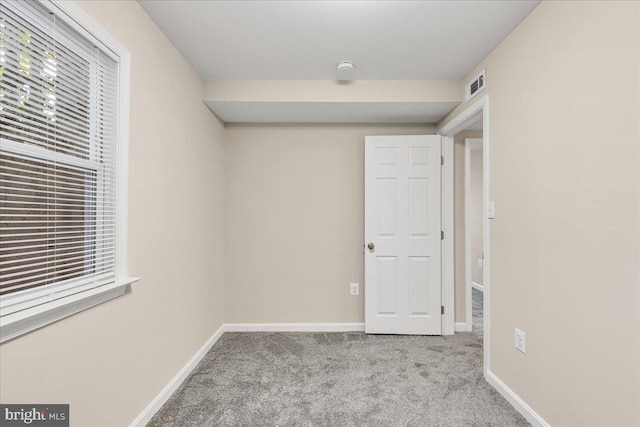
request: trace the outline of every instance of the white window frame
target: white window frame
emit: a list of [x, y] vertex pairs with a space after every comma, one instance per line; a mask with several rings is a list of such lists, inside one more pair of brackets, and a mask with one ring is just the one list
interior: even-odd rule
[[[117, 171], [116, 194], [117, 199], [116, 214], [116, 279], [114, 283], [102, 286], [86, 285], [79, 286], [71, 281], [67, 284], [60, 283], [42, 286], [14, 295], [10, 294], [0, 298], [0, 343], [4, 342], [124, 294], [127, 286], [140, 279], [127, 275], [127, 227], [128, 173], [129, 117], [130, 83], [130, 52], [73, 2], [67, 1], [37, 0], [42, 5], [109, 55], [118, 65], [117, 112]], [[3, 149], [16, 154], [36, 155], [39, 157], [90, 168], [89, 162], [59, 153], [53, 153], [39, 147], [28, 146], [3, 140]]]

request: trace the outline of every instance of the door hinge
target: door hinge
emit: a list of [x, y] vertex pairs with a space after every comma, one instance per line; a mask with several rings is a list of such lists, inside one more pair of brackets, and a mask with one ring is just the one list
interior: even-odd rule
[[444, 315], [444, 306], [441, 306], [441, 315]]
[[441, 240], [444, 240], [444, 231], [441, 231]]
[[444, 156], [441, 156], [441, 165], [444, 165]]

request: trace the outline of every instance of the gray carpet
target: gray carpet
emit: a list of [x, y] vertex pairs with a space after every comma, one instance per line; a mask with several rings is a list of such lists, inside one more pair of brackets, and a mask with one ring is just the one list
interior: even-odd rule
[[530, 425], [484, 380], [482, 373], [482, 341], [473, 333], [459, 333], [454, 336], [440, 337], [370, 335], [354, 333], [225, 333], [190, 376], [147, 425], [152, 426], [481, 426], [526, 426]]
[[483, 335], [483, 292], [476, 289], [472, 288], [472, 331], [482, 339]]

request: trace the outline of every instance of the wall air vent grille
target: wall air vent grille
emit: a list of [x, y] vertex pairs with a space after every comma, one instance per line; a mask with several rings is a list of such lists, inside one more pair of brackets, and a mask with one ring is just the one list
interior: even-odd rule
[[465, 102], [467, 102], [485, 88], [486, 83], [485, 70], [483, 69], [478, 75], [465, 85]]

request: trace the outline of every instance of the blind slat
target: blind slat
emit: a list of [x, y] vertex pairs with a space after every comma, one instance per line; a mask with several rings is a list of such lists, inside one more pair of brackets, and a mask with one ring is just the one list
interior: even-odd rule
[[[40, 264], [43, 261], [36, 261], [39, 260], [52, 259], [52, 258], [69, 260], [80, 259], [80, 258], [85, 259], [95, 256], [98, 250], [94, 249], [88, 250], [78, 250], [74, 251], [73, 248], [71, 251], [63, 252], [62, 251], [54, 256], [50, 255], [42, 255], [30, 257], [26, 256], [20, 259], [8, 262], [6, 262], [3, 268], [4, 271], [9, 271], [13, 269], [21, 268], [25, 266], [36, 265]], [[107, 251], [103, 251], [100, 249], [99, 251], [107, 255]], [[109, 254], [114, 254], [114, 251], [108, 251]], [[37, 255], [40, 252], [36, 252]]]
[[[0, 269], [0, 272], [7, 281], [13, 280], [13, 283], [22, 280], [22, 276], [27, 276], [27, 280], [34, 277], [35, 273], [42, 275], [51, 274], [51, 270], [57, 274], [65, 272], [63, 271], [75, 270], [79, 268], [90, 269], [98, 268], [103, 265], [111, 264], [114, 259], [113, 255], [106, 256], [102, 253], [99, 264], [95, 262], [95, 256], [87, 257], [80, 260], [61, 258], [54, 259], [50, 262], [31, 264], [22, 269], [15, 267], [12, 269]], [[64, 269], [60, 269], [60, 265], [64, 265]]]
[[[55, 248], [67, 248], [71, 246], [76, 245], [82, 239], [76, 239], [76, 241], [64, 241], [64, 239], [58, 239], [54, 242], [47, 242], [47, 240], [41, 239], [34, 239], [33, 242], [42, 242], [37, 244], [31, 245], [25, 245], [13, 247], [12, 246], [11, 250], [7, 249], [0, 249], [0, 258], [4, 259], [8, 257], [14, 256], [19, 253], [20, 250], [40, 248], [48, 247]], [[115, 242], [115, 238], [104, 238], [98, 242], [104, 242], [104, 244], [112, 244]]]

